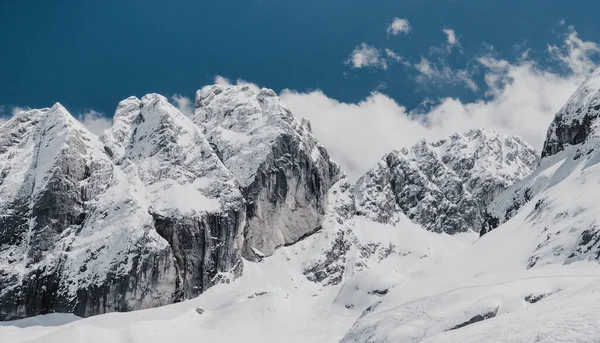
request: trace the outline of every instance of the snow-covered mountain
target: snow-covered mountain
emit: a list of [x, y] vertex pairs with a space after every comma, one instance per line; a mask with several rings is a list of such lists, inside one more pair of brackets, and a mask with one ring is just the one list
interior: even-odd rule
[[397, 223], [400, 214], [405, 215], [428, 230], [436, 232], [445, 232], [451, 234], [459, 232], [487, 230], [486, 208], [501, 191], [531, 173], [537, 164], [537, 156], [535, 150], [520, 138], [513, 136], [502, 136], [490, 130], [470, 130], [432, 143], [422, 140], [411, 148], [392, 152], [384, 156], [380, 162], [358, 181], [355, 191], [357, 211], [380, 223]]
[[61, 107], [23, 112], [0, 128], [0, 311], [4, 320], [55, 311], [87, 315], [177, 304], [126, 313], [112, 313], [83, 319], [71, 315], [54, 314], [0, 324], [0, 335], [16, 342], [67, 341], [142, 342], [233, 342], [465, 342], [594, 341], [598, 335], [597, 308], [600, 303], [600, 243], [597, 216], [600, 197], [600, 134], [597, 123], [600, 111], [600, 72], [595, 72], [567, 103], [550, 127], [541, 160], [525, 141], [486, 130], [470, 130], [433, 143], [421, 141], [411, 148], [390, 152], [353, 186], [311, 133], [309, 122], [296, 120], [272, 91], [246, 85], [205, 87], [197, 93], [195, 113], [188, 119], [157, 94], [127, 99], [119, 104], [112, 127], [100, 138], [93, 136]]
[[[327, 192], [340, 171], [309, 131], [309, 126], [296, 120], [269, 90], [248, 90], [233, 86], [212, 88], [228, 98], [207, 97], [211, 88], [200, 91], [198, 125], [181, 113], [160, 95], [150, 94], [140, 99], [132, 97], [121, 102], [116, 110], [112, 127], [101, 137], [94, 136], [58, 104], [50, 109], [24, 111], [2, 126], [0, 133], [0, 267], [0, 319], [10, 319], [50, 312], [70, 312], [84, 316], [116, 311], [126, 311], [163, 305], [196, 296], [214, 284], [233, 280], [242, 273], [241, 257], [244, 251], [271, 254], [276, 247], [294, 242], [319, 228], [324, 212]], [[216, 140], [217, 125], [227, 125], [229, 131], [250, 137], [245, 142]], [[217, 111], [226, 109], [219, 101], [238, 109], [224, 114]], [[203, 136], [208, 127], [213, 145]]]
[[197, 92], [194, 121], [199, 125], [227, 168], [229, 168], [240, 185], [247, 203], [247, 223], [244, 232], [244, 257], [253, 259], [271, 255], [277, 247], [295, 242], [319, 229], [323, 218], [327, 193], [332, 184], [341, 176], [338, 165], [331, 160], [327, 152], [312, 134], [308, 121], [301, 122], [295, 119], [287, 107], [280, 101], [275, 92], [269, 89], [257, 89], [250, 85], [224, 86], [215, 85], [205, 87]]

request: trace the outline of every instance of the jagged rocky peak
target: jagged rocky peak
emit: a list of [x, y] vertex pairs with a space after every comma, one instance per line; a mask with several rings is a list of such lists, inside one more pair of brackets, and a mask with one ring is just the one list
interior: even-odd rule
[[49, 109], [33, 110], [19, 113], [0, 128], [0, 140], [2, 147], [0, 155], [0, 214], [0, 264], [2, 268], [0, 275], [0, 319], [17, 318], [47, 312], [60, 307], [59, 289], [61, 265], [67, 257], [68, 242], [76, 233], [86, 218], [86, 201], [102, 190], [102, 179], [110, 162], [104, 155], [99, 140], [65, 110], [59, 103]]
[[50, 109], [28, 111], [16, 116], [0, 128], [0, 168], [2, 177], [0, 183], [0, 266], [0, 319], [11, 319], [52, 312], [68, 312], [83, 316], [115, 311], [125, 311], [164, 305], [197, 295], [215, 283], [230, 280], [241, 274], [241, 253], [245, 220], [245, 202], [234, 177], [221, 162], [196, 125], [159, 95], [151, 94], [140, 99], [130, 98], [122, 102], [117, 110], [114, 126], [99, 140], [58, 104]]
[[518, 137], [498, 134], [492, 131], [480, 129], [467, 131], [432, 143], [422, 140], [409, 149], [405, 148], [385, 155], [379, 163], [359, 180], [355, 188], [355, 194], [357, 213], [383, 223], [394, 223], [401, 219], [401, 213], [430, 231], [452, 233], [471, 231], [479, 232], [487, 224], [486, 207], [501, 191], [528, 175], [536, 167], [538, 159], [535, 150], [528, 144]]
[[548, 130], [546, 140], [542, 152], [542, 157], [547, 157], [555, 154], [565, 149], [566, 146], [579, 144], [585, 142], [589, 135], [595, 131], [598, 124], [598, 118], [600, 115], [600, 69], [598, 69], [581, 85], [556, 115]]
[[[216, 283], [234, 278], [241, 273], [241, 253], [245, 220], [244, 199], [232, 174], [222, 163], [196, 125], [168, 102], [166, 98], [157, 94], [149, 94], [140, 99], [132, 97], [121, 102], [115, 114], [113, 126], [102, 138], [115, 163], [122, 171], [123, 185], [116, 187], [112, 197], [119, 197], [119, 189], [126, 187], [125, 197], [121, 196], [124, 206], [131, 207], [133, 226], [143, 235], [138, 239], [150, 240], [152, 248], [159, 247], [154, 256], [147, 254], [148, 247], [136, 241], [131, 244], [143, 247], [137, 254], [148, 257], [148, 261], [160, 259], [162, 264], [169, 266], [169, 261], [162, 261], [163, 257], [174, 261], [173, 269], [155, 270], [150, 263], [144, 273], [166, 274], [165, 278], [152, 279], [150, 286], [159, 289], [171, 289], [172, 293], [162, 299], [158, 297], [143, 300], [155, 303], [133, 303], [130, 307], [148, 307], [176, 301], [195, 296]], [[169, 281], [174, 274], [175, 280], [169, 285]], [[109, 207], [114, 205], [108, 200]]]
[[327, 193], [332, 184], [341, 176], [338, 165], [331, 160], [326, 150], [311, 133], [308, 121], [299, 122], [271, 89], [259, 89], [252, 85], [212, 85], [197, 91], [193, 121], [200, 126], [218, 155], [240, 184], [247, 203], [247, 222], [245, 230], [244, 254], [248, 259], [272, 254], [277, 247], [295, 242], [319, 228], [324, 215]]

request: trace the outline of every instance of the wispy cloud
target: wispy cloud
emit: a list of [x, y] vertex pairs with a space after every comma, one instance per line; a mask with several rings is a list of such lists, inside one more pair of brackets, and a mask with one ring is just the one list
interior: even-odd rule
[[405, 67], [409, 67], [411, 66], [410, 62], [408, 62], [406, 58], [398, 54], [392, 50], [386, 47], [385, 52], [387, 59], [401, 64], [405, 66]]
[[403, 33], [401, 34], [406, 34], [410, 32], [411, 28], [410, 24], [407, 19], [403, 19], [395, 17], [392, 21], [388, 26], [386, 30], [388, 34], [397, 35]]
[[387, 69], [387, 63], [386, 59], [381, 56], [380, 50], [376, 48], [365, 43], [363, 43], [355, 47], [354, 51], [351, 53], [345, 63], [349, 65], [353, 68], [360, 68], [371, 67], [376, 68]]
[[454, 30], [449, 28], [444, 28], [443, 31], [447, 38], [447, 41], [448, 45], [453, 46], [458, 44], [459, 43]]
[[435, 62], [433, 62], [423, 57], [422, 56], [421, 60], [413, 65], [414, 69], [418, 72], [416, 79], [419, 83], [425, 85], [430, 84], [449, 84], [462, 86], [476, 92], [479, 88], [473, 79], [471, 73], [468, 69], [454, 69], [446, 64], [445, 60], [440, 59]]
[[594, 63], [593, 58], [598, 56], [600, 52], [600, 45], [594, 42], [588, 41], [583, 41], [578, 35], [573, 26], [569, 26], [567, 36], [561, 47], [554, 45], [548, 45], [548, 51], [553, 58], [560, 61], [571, 70], [577, 73], [588, 73], [596, 68], [596, 63]]

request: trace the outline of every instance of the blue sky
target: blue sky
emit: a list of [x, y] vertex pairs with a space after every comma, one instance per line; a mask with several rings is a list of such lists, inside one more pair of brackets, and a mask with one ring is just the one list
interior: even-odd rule
[[[551, 99], [556, 90], [560, 103], [597, 61], [595, 42], [600, 42], [600, 22], [590, 14], [600, 12], [600, 2], [589, 0], [570, 1], [554, 0], [376, 0], [289, 0], [169, 1], [46, 1], [3, 0], [0, 4], [0, 104], [5, 116], [11, 114], [13, 107], [48, 107], [58, 100], [75, 115], [87, 115], [91, 121], [111, 116], [119, 101], [129, 96], [156, 92], [169, 96], [179, 94], [190, 99], [197, 88], [214, 82], [217, 75], [233, 80], [241, 79], [281, 92], [285, 89], [295, 90], [285, 94], [284, 99], [297, 115], [309, 117], [316, 125], [315, 133], [328, 144], [341, 161], [353, 152], [339, 153], [337, 145], [346, 146], [357, 128], [349, 126], [342, 133], [336, 126], [336, 111], [366, 111], [357, 116], [386, 116], [378, 112], [389, 112], [394, 117], [411, 115], [410, 110], [418, 109], [426, 120], [440, 120], [428, 115], [435, 111], [449, 111], [447, 100], [454, 98], [456, 106], [499, 101], [510, 86], [531, 77], [537, 88], [548, 82], [556, 87], [545, 91]], [[393, 128], [389, 141], [373, 150], [366, 149], [365, 156], [377, 155], [400, 144], [409, 144], [417, 138], [385, 120], [383, 125]], [[432, 137], [463, 127], [444, 124], [447, 129], [431, 133]], [[372, 161], [366, 157], [358, 161], [347, 161], [348, 168]], [[372, 126], [364, 135], [381, 135], [380, 127]], [[540, 138], [533, 135], [525, 138], [538, 146]], [[523, 116], [534, 118], [539, 114], [524, 112]], [[543, 103], [524, 105], [543, 109]], [[555, 111], [555, 103], [543, 113]], [[506, 111], [520, 110], [506, 107]]]

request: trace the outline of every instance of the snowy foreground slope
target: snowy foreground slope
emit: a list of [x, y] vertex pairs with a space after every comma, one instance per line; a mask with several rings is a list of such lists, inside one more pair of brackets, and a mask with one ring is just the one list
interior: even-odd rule
[[[56, 313], [0, 323], [0, 338], [13, 342], [372, 342], [596, 342], [600, 336], [600, 232], [597, 219], [600, 212], [600, 81], [600, 71], [593, 74], [559, 112], [550, 128], [540, 161], [528, 145], [515, 137], [503, 137], [486, 130], [467, 131], [433, 143], [423, 141], [412, 148], [389, 153], [355, 185], [350, 184], [311, 134], [309, 123], [296, 121], [271, 91], [239, 87], [210, 86], [198, 92], [195, 114], [190, 120], [171, 110], [163, 97], [124, 100], [112, 129], [99, 140], [73, 124], [85, 138], [80, 151], [92, 151], [96, 167], [85, 173], [85, 181], [121, 171], [132, 194], [144, 189], [144, 202], [129, 204], [164, 224], [146, 229], [158, 233], [156, 249], [171, 251], [172, 279], [161, 277], [156, 291], [175, 287], [185, 293], [170, 303], [195, 296], [193, 285], [202, 288], [196, 298], [160, 307], [123, 313], [111, 313], [85, 318]], [[198, 271], [193, 262], [202, 246], [182, 249], [188, 233], [208, 230], [185, 226], [187, 212], [201, 219], [207, 208], [211, 214], [241, 213], [245, 220], [226, 230], [236, 248], [215, 245], [226, 252], [215, 255], [218, 260], [238, 267], [228, 272], [213, 271], [227, 277], [206, 288], [201, 278], [190, 278], [180, 270]], [[31, 155], [28, 143], [24, 128], [32, 119], [22, 118], [0, 128], [17, 134], [3, 135], [0, 154], [21, 154], [19, 161], [8, 157], [4, 165], [20, 173], [0, 173], [11, 182], [0, 183], [2, 194], [16, 200], [21, 191], [14, 186], [27, 179], [27, 165]], [[18, 285], [4, 270], [20, 275], [41, 265], [29, 263], [28, 244], [11, 243], [0, 258], [4, 278]], [[170, 188], [190, 182], [198, 192], [198, 208], [178, 203]], [[207, 164], [173, 160], [182, 151], [197, 148], [206, 154]], [[152, 118], [167, 118], [154, 124], [143, 111], [160, 103]], [[215, 183], [231, 192], [210, 192]], [[42, 230], [32, 221], [21, 230]], [[28, 114], [35, 120], [45, 110]], [[240, 198], [247, 206], [232, 206]], [[108, 194], [101, 187], [96, 196]], [[106, 202], [94, 201], [92, 209]], [[193, 181], [210, 177], [210, 182]]]
[[[305, 270], [321, 255], [330, 248], [329, 244], [340, 230], [337, 211], [329, 212], [321, 231], [293, 245], [277, 249], [273, 255], [258, 262], [244, 261], [243, 275], [231, 283], [214, 286], [195, 299], [157, 308], [124, 313], [112, 313], [81, 319], [67, 314], [54, 314], [0, 323], [0, 336], [11, 342], [171, 342], [338, 342], [363, 311], [386, 294], [390, 288], [403, 283], [470, 244], [477, 237], [476, 233], [451, 235], [429, 232], [405, 219], [396, 227], [359, 219], [352, 223], [353, 242], [344, 265], [350, 272], [346, 273], [342, 282], [329, 286], [306, 279]], [[349, 201], [347, 192], [343, 192], [335, 185], [330, 194], [335, 192], [331, 206]], [[375, 253], [369, 254], [363, 247], [372, 248]]]

